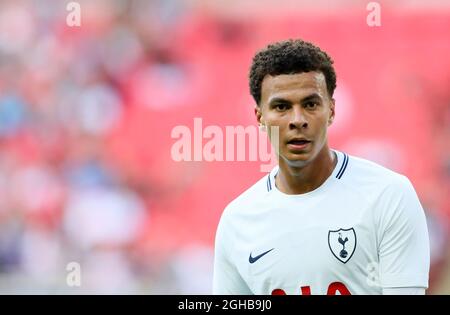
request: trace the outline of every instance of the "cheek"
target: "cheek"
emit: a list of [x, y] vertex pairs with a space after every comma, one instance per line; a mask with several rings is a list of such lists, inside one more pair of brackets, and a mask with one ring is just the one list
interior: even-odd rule
[[328, 124], [328, 119], [325, 117], [320, 117], [320, 119], [315, 120], [311, 126], [317, 136], [324, 138], [327, 134]]
[[281, 127], [283, 124], [283, 117], [279, 116], [281, 115], [276, 115], [272, 113], [269, 113], [264, 116], [264, 118], [267, 126], [277, 126]]
[[286, 119], [286, 116], [273, 114], [269, 114], [265, 116], [265, 121], [267, 128], [268, 135], [271, 137], [275, 135], [274, 133], [276, 129], [269, 128], [272, 127], [277, 127], [278, 131], [278, 136], [279, 138], [283, 138], [285, 133], [288, 128], [288, 123]]
[[320, 128], [326, 128], [328, 125], [328, 117], [329, 117], [327, 113], [322, 113], [316, 117], [315, 122], [317, 127]]

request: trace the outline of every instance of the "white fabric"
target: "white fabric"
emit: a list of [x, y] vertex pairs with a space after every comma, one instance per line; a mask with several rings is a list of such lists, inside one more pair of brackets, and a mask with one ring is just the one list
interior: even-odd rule
[[[298, 195], [288, 195], [281, 192], [275, 187], [275, 177], [278, 171], [278, 166], [229, 204], [223, 212], [216, 235], [213, 289], [213, 294], [271, 294], [275, 292], [290, 294], [383, 294], [382, 288], [428, 287], [429, 259], [429, 239], [424, 212], [414, 189], [408, 178], [369, 161], [334, 150], [337, 154], [338, 160], [334, 171], [322, 185], [313, 191]], [[256, 261], [249, 263], [250, 256]]]
[[403, 288], [383, 288], [383, 295], [425, 295], [425, 288], [415, 287], [407, 287]]

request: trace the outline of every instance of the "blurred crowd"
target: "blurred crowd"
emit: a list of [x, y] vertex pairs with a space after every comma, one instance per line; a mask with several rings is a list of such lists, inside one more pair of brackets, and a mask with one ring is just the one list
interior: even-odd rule
[[[171, 63], [164, 41], [181, 8], [172, 1], [95, 1], [82, 3], [82, 28], [69, 28], [66, 24], [66, 3], [51, 1], [1, 1], [0, 7], [0, 292], [82, 292], [117, 293], [173, 291], [173, 286], [158, 284], [156, 280], [176, 276], [177, 266], [167, 266], [167, 271], [161, 268], [156, 257], [145, 248], [145, 235], [151, 221], [151, 201], [155, 192], [151, 191], [151, 178], [147, 176], [152, 157], [142, 156], [143, 162], [127, 161], [128, 138], [121, 136], [126, 128], [127, 115], [134, 115], [132, 107], [139, 101], [146, 102], [147, 85], [167, 85], [152, 91], [161, 94], [154, 106], [165, 105], [178, 97], [172, 93], [166, 93], [168, 89], [183, 90], [183, 72], [177, 65]], [[66, 265], [73, 261], [81, 264], [82, 288], [69, 288], [66, 283]], [[212, 255], [199, 245], [192, 253], [196, 255]], [[130, 142], [155, 136], [142, 133]], [[157, 149], [142, 150], [142, 155], [156, 153]], [[144, 128], [141, 132], [154, 132]], [[188, 260], [183, 268], [189, 268]]]
[[[227, 169], [219, 170], [201, 163], [176, 163], [170, 160], [170, 130], [177, 124], [190, 124], [193, 117], [205, 117], [210, 124], [252, 124], [250, 99], [247, 90], [246, 76], [252, 53], [268, 41], [267, 37], [251, 34], [254, 24], [266, 30], [271, 26], [250, 20], [219, 17], [201, 10], [190, 2], [177, 0], [81, 1], [81, 27], [69, 27], [66, 23], [66, 1], [1, 0], [0, 5], [0, 293], [208, 293], [211, 287], [214, 231], [222, 209], [245, 185], [226, 190], [231, 180], [211, 186], [212, 181], [226, 177]], [[436, 90], [432, 118], [433, 147], [439, 152], [436, 170], [442, 192], [450, 186], [450, 94]], [[429, 211], [434, 261], [444, 264], [448, 246], [449, 202], [441, 196], [426, 198], [426, 208], [439, 208]], [[81, 287], [68, 287], [66, 265], [77, 261], [81, 267]], [[205, 204], [198, 200], [208, 193], [211, 189], [211, 200], [223, 199], [216, 204]], [[256, 178], [253, 173], [244, 182], [249, 184]], [[425, 192], [432, 196], [433, 188]]]

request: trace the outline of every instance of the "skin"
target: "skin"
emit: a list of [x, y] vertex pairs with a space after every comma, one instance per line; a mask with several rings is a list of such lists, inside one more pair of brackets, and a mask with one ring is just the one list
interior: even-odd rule
[[[258, 123], [264, 126], [270, 137], [272, 126], [279, 126], [279, 149], [275, 148], [279, 155], [279, 171], [275, 181], [276, 187], [282, 192], [288, 194], [301, 194], [309, 192], [319, 187], [331, 174], [337, 162], [336, 156], [329, 148], [328, 144], [327, 131], [334, 118], [335, 112], [335, 100], [328, 95], [325, 77], [321, 72], [312, 71], [293, 74], [287, 74], [272, 76], [267, 74], [263, 80], [261, 90], [261, 100], [259, 105], [255, 107], [255, 113]], [[286, 143], [294, 137], [302, 137], [311, 141], [306, 148], [299, 150], [293, 148]]]

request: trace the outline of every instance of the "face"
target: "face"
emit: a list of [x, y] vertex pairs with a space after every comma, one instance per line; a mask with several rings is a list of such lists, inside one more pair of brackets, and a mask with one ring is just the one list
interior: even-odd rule
[[[261, 97], [260, 105], [255, 108], [255, 112], [258, 122], [266, 127], [267, 131], [271, 137], [271, 126], [279, 126], [279, 157], [290, 165], [300, 167], [312, 162], [327, 145], [327, 129], [334, 117], [334, 100], [329, 97], [324, 76], [321, 72], [312, 72], [285, 75], [267, 76], [262, 80]], [[307, 139], [306, 143], [300, 139]]]

